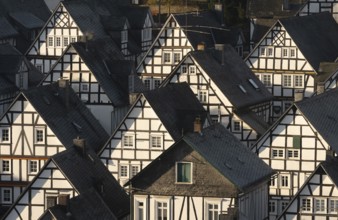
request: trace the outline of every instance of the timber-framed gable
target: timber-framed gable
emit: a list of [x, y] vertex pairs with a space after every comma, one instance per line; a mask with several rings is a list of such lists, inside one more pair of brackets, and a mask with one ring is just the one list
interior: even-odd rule
[[330, 12], [335, 20], [338, 22], [338, 1], [336, 0], [308, 0], [297, 13], [300, 16], [307, 16], [316, 13], [326, 12]]

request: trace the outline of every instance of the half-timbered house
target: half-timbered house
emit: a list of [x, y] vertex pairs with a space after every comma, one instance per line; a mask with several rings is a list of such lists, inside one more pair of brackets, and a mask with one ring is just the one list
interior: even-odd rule
[[131, 177], [135, 175], [177, 140], [185, 133], [194, 129], [194, 121], [201, 126], [209, 124], [206, 118], [206, 112], [186, 83], [174, 84], [161, 88], [140, 94], [122, 121], [113, 133], [99, 154], [100, 158], [110, 171], [122, 185]]
[[273, 172], [270, 168], [220, 124], [216, 124], [208, 127], [199, 132], [192, 132], [185, 135], [127, 183], [132, 194], [133, 219], [204, 219], [208, 220], [225, 219], [265, 219], [268, 215], [267, 201], [268, 187], [268, 182]]
[[7, 43], [13, 46], [16, 46], [17, 36], [18, 38], [19, 34], [17, 30], [10, 24], [6, 17], [1, 16], [0, 19], [0, 43], [3, 44]]
[[1, 84], [0, 89], [0, 115], [2, 115], [6, 110], [21, 90], [25, 90], [31, 87], [35, 87], [42, 79], [42, 74], [25, 58], [23, 54], [18, 51], [13, 45], [7, 43], [3, 44], [0, 44], [0, 79]]
[[[86, 43], [81, 42], [73, 43], [67, 48], [61, 57], [52, 68], [41, 84], [48, 84], [56, 82], [61, 78], [68, 79], [72, 88], [79, 97], [91, 111], [110, 135], [113, 130], [122, 119], [129, 108], [129, 87], [128, 80], [131, 75], [135, 73], [135, 67], [132, 61], [126, 61], [118, 48], [112, 39], [107, 37], [96, 40], [93, 40]], [[135, 89], [139, 87], [143, 83], [135, 77], [133, 85]]]
[[198, 50], [189, 52], [170, 74], [164, 82], [164, 86], [168, 83], [172, 83], [187, 82], [194, 93], [204, 107], [209, 112], [211, 119], [215, 122], [220, 122], [245, 144], [249, 147], [256, 142], [259, 136], [265, 133], [268, 127], [269, 111], [272, 98], [271, 94], [246, 65], [231, 45], [224, 45], [218, 50]]
[[283, 18], [295, 16], [297, 15], [297, 13], [307, 0], [273, 0], [275, 1], [267, 0], [247, 0], [246, 16], [250, 19], [250, 45], [251, 49], [258, 43], [265, 34], [274, 24], [278, 19]]
[[[127, 38], [130, 30], [141, 28], [138, 32], [137, 39], [146, 45], [150, 44], [151, 39], [138, 37], [144, 29], [151, 32], [152, 21], [150, 12], [146, 8], [135, 6], [129, 6], [137, 8], [134, 11], [140, 10], [142, 16], [132, 19], [139, 19], [140, 22], [136, 22], [130, 23], [126, 17], [120, 12], [126, 12], [122, 9], [129, 5], [114, 1], [88, 0], [90, 1], [61, 1], [40, 33], [27, 52], [27, 57], [31, 59], [32, 63], [36, 66], [41, 67], [43, 73], [48, 73], [52, 66], [71, 42], [86, 41], [93, 39], [97, 39], [106, 36], [111, 36], [126, 57], [126, 58], [134, 60], [136, 52], [130, 48], [130, 44], [140, 52], [141, 45], [137, 45], [132, 37]], [[135, 24], [139, 25], [143, 19], [144, 24], [142, 28], [137, 26], [129, 26]]]
[[[129, 214], [129, 197], [102, 163], [93, 150], [83, 148], [84, 140], [75, 140], [76, 144], [70, 148], [53, 156], [48, 160], [43, 168], [36, 176], [11, 207], [2, 219], [20, 219], [35, 220], [44, 215], [45, 210], [49, 209], [56, 210], [57, 206], [63, 206], [66, 216], [71, 217], [74, 210], [74, 218], [78, 214], [79, 208], [74, 207], [76, 204], [76, 198], [80, 199], [92, 194], [88, 201], [84, 200], [79, 206], [82, 206], [95, 201], [99, 202], [96, 206], [82, 207], [88, 210], [83, 212], [88, 214], [85, 219], [98, 219], [105, 216], [107, 217], [102, 219], [125, 219]], [[104, 206], [97, 210], [92, 209], [101, 203]], [[99, 209], [104, 212], [98, 213]], [[89, 213], [90, 209], [94, 212]], [[94, 216], [95, 211], [98, 215]], [[67, 202], [69, 208], [67, 211]]]
[[269, 196], [270, 208], [270, 215], [271, 219], [275, 219], [282, 211], [319, 164], [326, 159], [326, 154], [333, 155], [338, 151], [337, 146], [337, 134], [336, 136], [338, 115], [336, 110], [338, 107], [338, 89], [333, 89], [326, 92], [305, 100], [299, 102], [295, 102], [257, 142], [254, 146], [253, 149], [264, 162], [277, 172], [276, 178], [271, 179]]
[[72, 89], [66, 86], [67, 84], [65, 80], [60, 80], [60, 87], [57, 83], [46, 86], [42, 86], [30, 89], [26, 91], [22, 91], [13, 102], [0, 120], [0, 178], [1, 184], [0, 189], [2, 206], [9, 206], [19, 196], [22, 191], [34, 177], [49, 157], [68, 148], [73, 146], [73, 138], [82, 137], [88, 138], [87, 146], [94, 149], [96, 152], [100, 150], [109, 137], [103, 128], [96, 119], [76, 95]]
[[281, 115], [284, 110], [288, 108], [293, 100], [296, 93], [298, 93], [304, 97], [311, 97], [316, 90], [315, 77], [321, 74], [320, 67], [320, 62], [335, 62], [338, 56], [338, 25], [328, 12], [308, 16], [296, 17], [292, 17], [278, 20], [271, 28], [252, 51], [246, 59], [247, 64], [257, 76], [269, 89], [275, 98], [272, 109], [272, 122]]
[[150, 89], [157, 88], [162, 82], [169, 75], [173, 69], [182, 59], [187, 53], [197, 49], [199, 45], [204, 44], [204, 48], [213, 48], [217, 44], [232, 43], [232, 46], [237, 47], [239, 51], [242, 51], [243, 37], [237, 32], [233, 32], [226, 28], [223, 22], [217, 18], [216, 14], [211, 11], [206, 12], [195, 13], [173, 14], [170, 15], [155, 39], [153, 43], [140, 62], [137, 68], [137, 72], [146, 86]]
[[336, 21], [338, 22], [338, 1], [336, 0], [307, 0], [305, 4], [303, 4], [303, 5], [298, 12], [298, 15], [301, 16], [305, 16], [317, 13], [324, 12], [330, 12]]
[[326, 161], [321, 162], [311, 176], [307, 180], [285, 209], [278, 219], [284, 220], [295, 219], [302, 219], [306, 220], [317, 219], [327, 219], [332, 220], [337, 219], [338, 209], [338, 182], [337, 178], [338, 162], [337, 158], [328, 157]]

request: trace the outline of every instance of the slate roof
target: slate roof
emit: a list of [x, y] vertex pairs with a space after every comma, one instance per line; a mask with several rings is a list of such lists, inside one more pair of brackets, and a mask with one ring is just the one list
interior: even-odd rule
[[259, 134], [262, 135], [266, 132], [269, 127], [269, 124], [265, 122], [263, 118], [259, 116], [254, 112], [250, 110], [249, 111], [245, 111], [235, 112], [236, 115], [247, 124], [255, 131]]
[[[271, 94], [262, 83], [258, 79], [230, 45], [225, 45], [223, 52], [220, 50], [214, 50], [194, 51], [190, 52], [191, 57], [196, 61], [222, 92], [226, 96], [236, 109], [240, 109], [264, 102], [270, 101], [273, 98]], [[257, 85], [257, 89], [249, 82], [249, 78]], [[242, 91], [239, 85], [246, 91], [246, 93]]]
[[337, 113], [338, 106], [338, 89], [333, 89], [321, 94], [299, 102], [296, 102], [295, 105], [309, 122], [312, 124], [317, 131], [332, 148], [338, 153], [338, 135], [337, 137], [338, 129], [338, 111]]
[[289, 6], [288, 10], [283, 10], [283, 1], [285, 0], [248, 0], [247, 3], [247, 17], [253, 18], [272, 17], [288, 17], [296, 15], [296, 14], [304, 4], [305, 0], [288, 0], [289, 4]]
[[63, 1], [62, 3], [69, 13], [70, 15], [78, 26], [82, 33], [84, 34], [88, 33], [93, 34], [93, 38], [99, 38], [103, 37], [107, 35], [102, 24], [101, 23], [99, 14], [98, 14], [92, 10], [92, 9], [89, 5], [84, 2], [80, 1]]
[[11, 25], [5, 17], [0, 17], [0, 39], [3, 39], [16, 36], [19, 35], [19, 34], [15, 28]]
[[[81, 42], [73, 43], [72, 46], [83, 60], [102, 87], [103, 89], [114, 106], [124, 106], [129, 104], [128, 83], [128, 79], [129, 75], [135, 72], [133, 63], [124, 59], [122, 54], [114, 42], [109, 38], [103, 38], [98, 40], [88, 41], [87, 44]], [[138, 85], [143, 83], [139, 81]]]
[[317, 72], [319, 68], [320, 62], [333, 62], [337, 59], [338, 55], [338, 25], [332, 16], [329, 12], [325, 12], [307, 16], [293, 17], [281, 19], [279, 20], [309, 63]]
[[41, 28], [45, 25], [45, 21], [44, 21], [32, 14], [27, 12], [13, 12], [15, 13], [10, 13], [9, 16], [24, 27], [28, 29], [32, 29]]
[[325, 82], [333, 75], [338, 71], [338, 62], [323, 62], [321, 63], [320, 63], [318, 75], [316, 76], [315, 77], [315, 81], [318, 82]]
[[279, 19], [275, 18], [271, 19], [263, 18], [257, 18], [255, 22], [254, 28], [251, 41], [252, 40], [254, 42], [259, 42], [261, 39], [267, 32], [277, 21]]
[[182, 133], [190, 132], [193, 131], [193, 125], [196, 117], [200, 117], [202, 125], [203, 125], [207, 117], [207, 113], [190, 88], [187, 83], [180, 83], [176, 84], [170, 84], [164, 87], [153, 90], [143, 93], [144, 96], [167, 130], [172, 137], [175, 141], [182, 137]]
[[227, 39], [231, 39], [234, 38], [233, 36], [230, 37], [229, 35], [234, 35], [235, 33], [235, 38], [238, 34], [237, 32], [233, 32], [226, 28], [217, 18], [216, 14], [210, 11], [203, 12], [195, 13], [174, 14], [172, 15], [186, 35], [189, 41], [196, 50], [198, 44], [203, 42], [207, 48], [215, 47], [213, 46], [216, 44], [233, 43], [233, 41], [227, 43]]
[[[99, 207], [103, 202], [118, 219], [130, 213], [129, 212], [129, 197], [119, 184], [104, 165], [94, 152], [89, 150], [83, 155], [81, 151], [77, 151], [75, 147], [53, 156], [51, 159], [60, 170], [64, 174], [71, 184], [80, 195], [80, 198], [74, 198], [70, 205], [74, 208], [74, 212], [80, 216], [82, 211], [87, 214], [90, 210], [99, 212], [103, 210], [103, 216], [107, 216], [107, 212], [106, 207]], [[85, 210], [86, 206], [82, 207], [85, 204], [93, 204], [86, 212]], [[94, 196], [91, 199], [90, 196]], [[93, 213], [89, 215], [95, 214]]]
[[98, 152], [109, 137], [107, 133], [88, 109], [82, 102], [71, 88], [68, 89], [68, 102], [66, 96], [67, 93], [65, 88], [59, 88], [58, 83], [55, 83], [50, 85], [36, 87], [22, 92], [18, 97], [23, 96], [30, 102], [37, 112], [43, 119], [65, 147], [69, 148], [73, 146], [73, 139], [79, 136], [87, 139], [87, 146]]

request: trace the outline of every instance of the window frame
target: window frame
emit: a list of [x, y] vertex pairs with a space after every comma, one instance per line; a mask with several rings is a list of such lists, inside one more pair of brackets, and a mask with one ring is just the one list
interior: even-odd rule
[[[127, 164], [120, 164], [119, 167], [119, 175], [120, 179], [125, 179], [129, 178], [129, 165]], [[125, 167], [125, 171], [124, 169]]]
[[[296, 74], [298, 75], [294, 75], [293, 84], [294, 88], [304, 88], [304, 76], [302, 75]], [[297, 76], [298, 77], [302, 78], [300, 79], [301, 81], [296, 80]]]
[[[29, 161], [29, 166], [28, 168], [29, 174], [36, 174], [38, 172], [39, 168], [38, 163], [39, 165], [38, 160], [29, 160], [28, 163]], [[37, 164], [34, 164], [35, 163]]]
[[162, 64], [172, 64], [172, 51], [164, 50], [162, 56]]
[[[10, 132], [10, 128], [8, 127], [2, 127], [1, 130], [1, 142], [5, 143], [9, 143], [11, 138]], [[8, 136], [6, 138], [6, 140], [4, 140], [4, 135]], [[8, 134], [4, 134], [4, 131], [8, 132], [6, 133]]]
[[266, 53], [267, 51], [267, 57], [273, 57], [274, 55], [274, 47], [268, 47]]
[[[122, 142], [122, 146], [123, 148], [127, 148], [130, 149], [135, 147], [135, 135], [126, 133], [124, 135], [123, 133]], [[131, 142], [129, 139], [128, 142], [126, 142], [126, 139], [127, 137], [131, 139]], [[128, 144], [127, 146], [126, 143]], [[130, 144], [131, 143], [133, 144]]]
[[[13, 192], [12, 188], [6, 187], [2, 188], [1, 189], [1, 202], [4, 204], [12, 204], [13, 202]], [[4, 196], [6, 195], [9, 194], [9, 197]], [[7, 191], [9, 192], [4, 192]], [[9, 200], [6, 200], [7, 199]]]
[[[260, 77], [261, 78], [261, 82], [264, 83], [262, 84], [268, 88], [272, 87], [272, 74], [270, 73], [262, 73]], [[269, 78], [268, 79], [268, 80], [265, 79]]]
[[290, 49], [289, 54], [290, 54], [289, 57], [291, 58], [295, 58], [296, 56], [296, 48], [290, 48], [289, 51]]
[[[34, 143], [37, 144], [44, 144], [45, 142], [45, 128], [43, 127], [35, 127], [34, 130]], [[40, 133], [41, 131], [42, 133], [42, 134]]]
[[[184, 161], [179, 161], [175, 163], [175, 183], [178, 184], [192, 184], [193, 182], [193, 164], [192, 162]], [[179, 180], [179, 165], [182, 164], [189, 164], [190, 166], [190, 174], [188, 178], [189, 178], [191, 179], [186, 181], [182, 180]]]
[[[155, 201], [155, 216], [156, 218], [154, 219], [161, 220], [166, 220], [164, 219], [168, 220], [169, 218], [169, 201], [160, 200], [156, 200], [158, 201]], [[161, 208], [161, 217], [159, 214], [159, 208]], [[166, 216], [162, 216], [162, 214], [163, 214], [166, 213]], [[161, 207], [159, 207], [159, 204], [161, 204]], [[166, 207], [163, 206], [165, 203]]]
[[162, 82], [161, 79], [155, 78], [153, 78], [153, 89], [159, 88], [159, 86], [160, 86]]
[[0, 160], [1, 164], [0, 163], [1, 167], [1, 173], [4, 174], [10, 174], [11, 172], [11, 160], [9, 159], [2, 159]]
[[149, 78], [145, 79], [143, 81], [144, 86], [149, 90], [151, 89], [151, 79]]
[[232, 127], [233, 131], [240, 132], [242, 131], [241, 125], [241, 121], [239, 120], [232, 120]]
[[[130, 178], [134, 177], [136, 175], [140, 172], [140, 165], [135, 164], [131, 164], [130, 167], [130, 173], [129, 171], [130, 175]], [[133, 168], [137, 168], [137, 172], [135, 173]]]
[[293, 86], [293, 76], [289, 74], [283, 74], [282, 79], [282, 87], [287, 88], [292, 88]]
[[277, 214], [277, 201], [273, 200], [269, 200], [268, 209], [268, 213], [271, 214]]
[[[289, 189], [291, 184], [291, 181], [290, 174], [279, 174], [279, 182], [280, 188]], [[285, 186], [285, 181], [288, 184], [286, 185]], [[287, 179], [284, 179], [285, 178]]]
[[[301, 198], [301, 208], [300, 206], [301, 212], [306, 213], [312, 213], [312, 199], [308, 197], [303, 197], [305, 198]], [[303, 202], [306, 201], [306, 203]], [[306, 204], [306, 206], [303, 205]]]
[[194, 75], [196, 75], [196, 66], [190, 65], [188, 68], [188, 70], [189, 74]]
[[[134, 210], [135, 216], [135, 220], [137, 219], [138, 220], [142, 220], [146, 219], [146, 215], [145, 217], [146, 211], [145, 213], [146, 209], [146, 202], [142, 200], [135, 200], [134, 206], [135, 206]], [[142, 214], [141, 212], [140, 214], [140, 210], [142, 210]], [[139, 215], [141, 214], [141, 216]], [[143, 205], [140, 205], [141, 204]]]
[[266, 47], [260, 47], [259, 50], [259, 56], [266, 57], [267, 52]]
[[62, 36], [55, 36], [54, 45], [55, 48], [60, 48], [63, 46], [62, 42], [63, 44], [62, 39], [63, 39]]
[[328, 213], [331, 214], [337, 214], [338, 212], [338, 198], [329, 198], [327, 206], [328, 206]]
[[[82, 92], [89, 92], [89, 83], [81, 83], [80, 90]], [[88, 88], [84, 89], [84, 87], [85, 86]]]
[[[58, 196], [55, 194], [46, 194], [45, 197], [45, 209], [47, 209], [52, 207], [58, 204]], [[50, 205], [48, 204], [48, 200], [50, 200], [53, 199], [53, 201], [54, 205]]]
[[[205, 205], [206, 205], [206, 216], [205, 216], [207, 220], [218, 220], [219, 218], [220, 210], [220, 206], [219, 202], [217, 202], [207, 201]], [[212, 214], [211, 216], [209, 215]]]
[[[174, 64], [175, 64], [179, 63], [182, 59], [182, 53], [177, 51], [174, 51], [173, 54], [173, 58], [172, 59]], [[177, 54], [179, 59], [178, 60], [176, 59], [177, 57], [176, 58]]]
[[202, 103], [208, 103], [208, 90], [204, 89], [199, 89], [198, 92], [198, 100]]
[[54, 36], [48, 36], [47, 39], [47, 47], [54, 47]]
[[[292, 160], [299, 159], [300, 159], [300, 150], [298, 149], [287, 149], [287, 158]], [[295, 152], [297, 152], [296, 156], [295, 157]], [[289, 153], [292, 152], [291, 154]]]
[[[271, 151], [271, 158], [274, 159], [284, 159], [285, 157], [285, 149], [277, 148], [272, 148]], [[276, 152], [277, 154], [274, 153]], [[281, 155], [282, 153], [282, 157]]]
[[314, 201], [313, 212], [315, 213], [319, 213], [323, 214], [326, 213], [327, 207], [327, 199], [322, 197], [318, 197], [316, 198], [315, 196], [313, 203]]
[[[159, 135], [153, 135], [153, 133], [150, 137], [150, 145], [151, 149], [162, 149], [163, 147], [163, 136], [158, 134]], [[159, 139], [159, 144], [158, 142], [157, 144], [158, 140], [155, 141], [154, 139]]]

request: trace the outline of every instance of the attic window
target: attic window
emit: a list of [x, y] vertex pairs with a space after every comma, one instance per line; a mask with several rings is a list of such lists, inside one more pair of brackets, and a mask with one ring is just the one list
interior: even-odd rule
[[247, 92], [245, 89], [242, 85], [238, 85], [238, 86], [243, 93], [246, 94]]
[[192, 163], [190, 162], [177, 162], [176, 165], [176, 183], [192, 183]]
[[77, 130], [78, 131], [80, 132], [82, 129], [82, 127], [80, 125], [73, 121], [72, 124]]
[[257, 90], [259, 90], [259, 89], [258, 85], [254, 82], [254, 80], [250, 78], [251, 79], [248, 79], [251, 85]]

